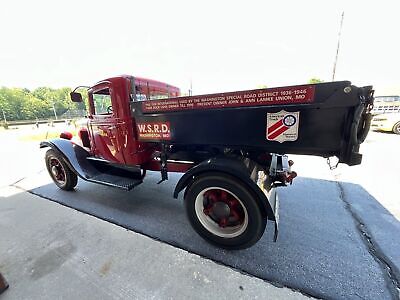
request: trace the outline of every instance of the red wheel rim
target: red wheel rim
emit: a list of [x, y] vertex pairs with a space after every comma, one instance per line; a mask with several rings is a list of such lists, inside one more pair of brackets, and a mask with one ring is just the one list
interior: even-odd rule
[[220, 227], [235, 226], [242, 224], [245, 216], [243, 208], [237, 199], [230, 193], [224, 190], [218, 189], [210, 189], [205, 192], [203, 196], [204, 200], [203, 201], [204, 208], [203, 212], [215, 221]]
[[202, 190], [195, 199], [195, 211], [199, 221], [208, 231], [218, 236], [226, 238], [232, 238], [240, 235], [246, 230], [248, 223], [248, 216], [247, 211], [241, 200], [235, 195], [232, 192], [220, 187], [212, 187]]
[[66, 174], [64, 168], [60, 162], [57, 158], [52, 157], [49, 161], [50, 171], [54, 180], [61, 184], [65, 183], [66, 178]]

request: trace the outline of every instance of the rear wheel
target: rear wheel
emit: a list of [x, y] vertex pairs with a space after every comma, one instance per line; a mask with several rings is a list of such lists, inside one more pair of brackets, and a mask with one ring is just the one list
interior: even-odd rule
[[266, 219], [248, 188], [240, 181], [230, 176], [220, 175], [209, 175], [200, 177], [191, 184], [186, 193], [185, 200], [186, 211], [190, 222], [192, 226], [199, 235], [208, 241], [221, 247], [229, 249], [242, 249], [250, 247], [258, 241], [264, 233], [266, 224]]
[[397, 122], [394, 126], [392, 130], [395, 134], [400, 134], [400, 122]]
[[72, 171], [66, 163], [63, 157], [55, 151], [53, 149], [49, 149], [46, 153], [45, 158], [46, 166], [49, 173], [55, 184], [61, 189], [69, 191], [74, 189], [77, 184], [78, 179], [76, 174]]

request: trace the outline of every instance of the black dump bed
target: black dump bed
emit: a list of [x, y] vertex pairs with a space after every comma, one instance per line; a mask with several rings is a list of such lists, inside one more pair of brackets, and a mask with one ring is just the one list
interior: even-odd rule
[[316, 155], [324, 157], [337, 156], [341, 162], [351, 165], [361, 164], [359, 146], [364, 140], [369, 129], [370, 113], [373, 102], [373, 91], [371, 86], [361, 88], [354, 86], [348, 81], [314, 84], [244, 91], [144, 101], [135, 101], [131, 103], [132, 115], [135, 121], [138, 137], [141, 141], [180, 145], [207, 145], [248, 150], [260, 150], [272, 153]]

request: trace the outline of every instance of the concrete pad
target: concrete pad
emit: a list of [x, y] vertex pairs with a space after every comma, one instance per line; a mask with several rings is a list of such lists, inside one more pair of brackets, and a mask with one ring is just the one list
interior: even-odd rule
[[9, 282], [10, 288], [1, 296], [1, 300], [22, 299], [188, 299], [299, 299], [308, 298], [287, 288], [278, 288], [264, 281], [241, 273], [203, 258], [109, 223], [14, 188], [0, 189], [0, 270]]

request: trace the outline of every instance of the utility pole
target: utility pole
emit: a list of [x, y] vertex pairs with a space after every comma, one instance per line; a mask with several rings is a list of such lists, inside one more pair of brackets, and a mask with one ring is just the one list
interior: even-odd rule
[[2, 110], [3, 116], [5, 124], [7, 124], [7, 121], [6, 116], [3, 108]]
[[334, 63], [332, 78], [332, 80], [333, 82], [335, 78], [336, 68], [338, 58], [340, 43], [341, 33], [343, 24], [344, 16], [344, 12], [343, 10], [341, 18], [340, 27], [339, 31], [338, 38], [337, 48], [336, 55]]
[[56, 121], [58, 119], [57, 116], [55, 108], [54, 100], [52, 103], [52, 105], [55, 117]]

